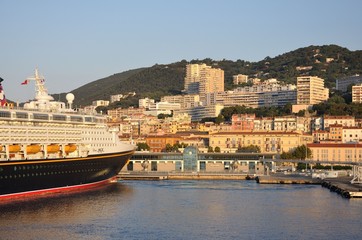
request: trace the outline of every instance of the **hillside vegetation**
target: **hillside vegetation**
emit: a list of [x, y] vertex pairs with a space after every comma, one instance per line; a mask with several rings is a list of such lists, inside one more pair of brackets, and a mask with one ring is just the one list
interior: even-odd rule
[[[132, 106], [138, 106], [138, 99], [147, 97], [159, 100], [162, 96], [180, 94], [183, 88], [186, 64], [193, 63], [204, 63], [213, 67], [223, 69], [225, 74], [225, 85], [226, 91], [234, 88], [232, 81], [232, 76], [238, 74], [245, 74], [251, 77], [257, 77], [263, 80], [270, 78], [276, 78], [281, 81], [287, 83], [296, 83], [297, 76], [306, 75], [317, 76], [325, 79], [325, 85], [332, 90], [335, 85], [335, 79], [356, 74], [361, 74], [362, 70], [362, 50], [352, 51], [336, 45], [325, 45], [323, 46], [311, 46], [297, 49], [293, 51], [279, 55], [273, 58], [267, 57], [261, 61], [257, 62], [250, 62], [242, 60], [233, 61], [224, 59], [220, 61], [216, 61], [208, 58], [201, 60], [192, 60], [188, 62], [184, 60], [174, 63], [161, 65], [157, 64], [151, 67], [136, 69], [120, 73], [94, 81], [72, 91], [76, 98], [74, 102], [75, 106], [82, 106], [89, 105], [95, 100], [110, 100], [110, 95], [119, 94], [125, 94], [129, 92], [136, 92], [136, 96], [127, 98], [110, 106], [111, 108], [121, 106], [125, 107]], [[65, 94], [61, 94], [61, 98], [65, 100]]]

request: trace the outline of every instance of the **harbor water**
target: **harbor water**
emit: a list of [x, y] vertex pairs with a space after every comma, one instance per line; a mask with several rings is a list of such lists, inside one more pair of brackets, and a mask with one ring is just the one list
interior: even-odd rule
[[24, 201], [19, 201], [0, 205], [0, 239], [158, 239], [361, 239], [362, 213], [362, 199], [346, 199], [318, 185], [262, 185], [252, 181], [179, 181], [165, 180], [163, 181], [121, 181], [94, 191], [65, 195], [56, 195]]

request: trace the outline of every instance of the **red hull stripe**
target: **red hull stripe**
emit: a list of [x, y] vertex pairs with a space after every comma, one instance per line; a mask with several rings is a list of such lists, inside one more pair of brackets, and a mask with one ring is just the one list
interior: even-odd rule
[[105, 185], [116, 180], [116, 176], [113, 177], [105, 180], [104, 180], [92, 183], [76, 185], [72, 186], [59, 187], [55, 188], [37, 190], [10, 194], [0, 195], [0, 200], [4, 200], [20, 198], [32, 196], [38, 196], [53, 193], [65, 193], [76, 192], [89, 189], [95, 188], [100, 186]]

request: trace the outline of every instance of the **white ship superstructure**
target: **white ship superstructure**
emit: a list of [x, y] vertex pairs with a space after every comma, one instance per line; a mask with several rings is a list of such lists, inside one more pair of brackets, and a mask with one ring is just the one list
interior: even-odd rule
[[118, 139], [116, 132], [110, 131], [106, 123], [106, 117], [101, 115], [91, 115], [76, 111], [71, 108], [74, 97], [71, 93], [67, 95], [68, 107], [62, 102], [51, 101], [54, 99], [48, 94], [44, 84], [44, 78], [39, 76], [37, 69], [34, 76], [25, 81], [35, 80], [36, 84], [36, 95], [35, 100], [25, 104], [23, 109], [11, 106], [6, 106], [0, 109], [0, 139], [2, 151], [0, 153], [0, 160], [23, 159], [55, 158], [78, 157], [85, 157], [89, 155], [117, 152], [129, 145], [122, 144]]
[[21, 197], [26, 195], [43, 194], [47, 192], [71, 191], [79, 189], [90, 188], [112, 182], [121, 169], [126, 165], [134, 151], [134, 146], [120, 142], [117, 132], [107, 126], [106, 116], [94, 113], [89, 113], [73, 109], [72, 104], [75, 96], [70, 93], [66, 95], [67, 103], [55, 101], [48, 93], [44, 85], [45, 80], [36, 70], [35, 75], [25, 80], [22, 85], [35, 80], [36, 92], [35, 100], [24, 104], [23, 108], [16, 107], [6, 102], [5, 96], [1, 85], [2, 79], [0, 81], [0, 198], [8, 198]]

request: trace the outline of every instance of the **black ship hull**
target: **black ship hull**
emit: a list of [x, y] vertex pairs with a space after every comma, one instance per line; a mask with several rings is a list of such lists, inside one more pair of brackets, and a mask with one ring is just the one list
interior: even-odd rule
[[130, 158], [134, 151], [127, 151], [127, 152], [108, 154], [94, 155], [81, 158], [47, 159], [39, 160], [32, 160], [12, 161], [0, 162], [0, 199], [5, 198], [9, 198], [48, 191], [51, 192], [52, 189], [64, 190], [71, 188], [85, 186], [90, 186], [94, 184], [104, 183], [113, 178], [117, 175]]

